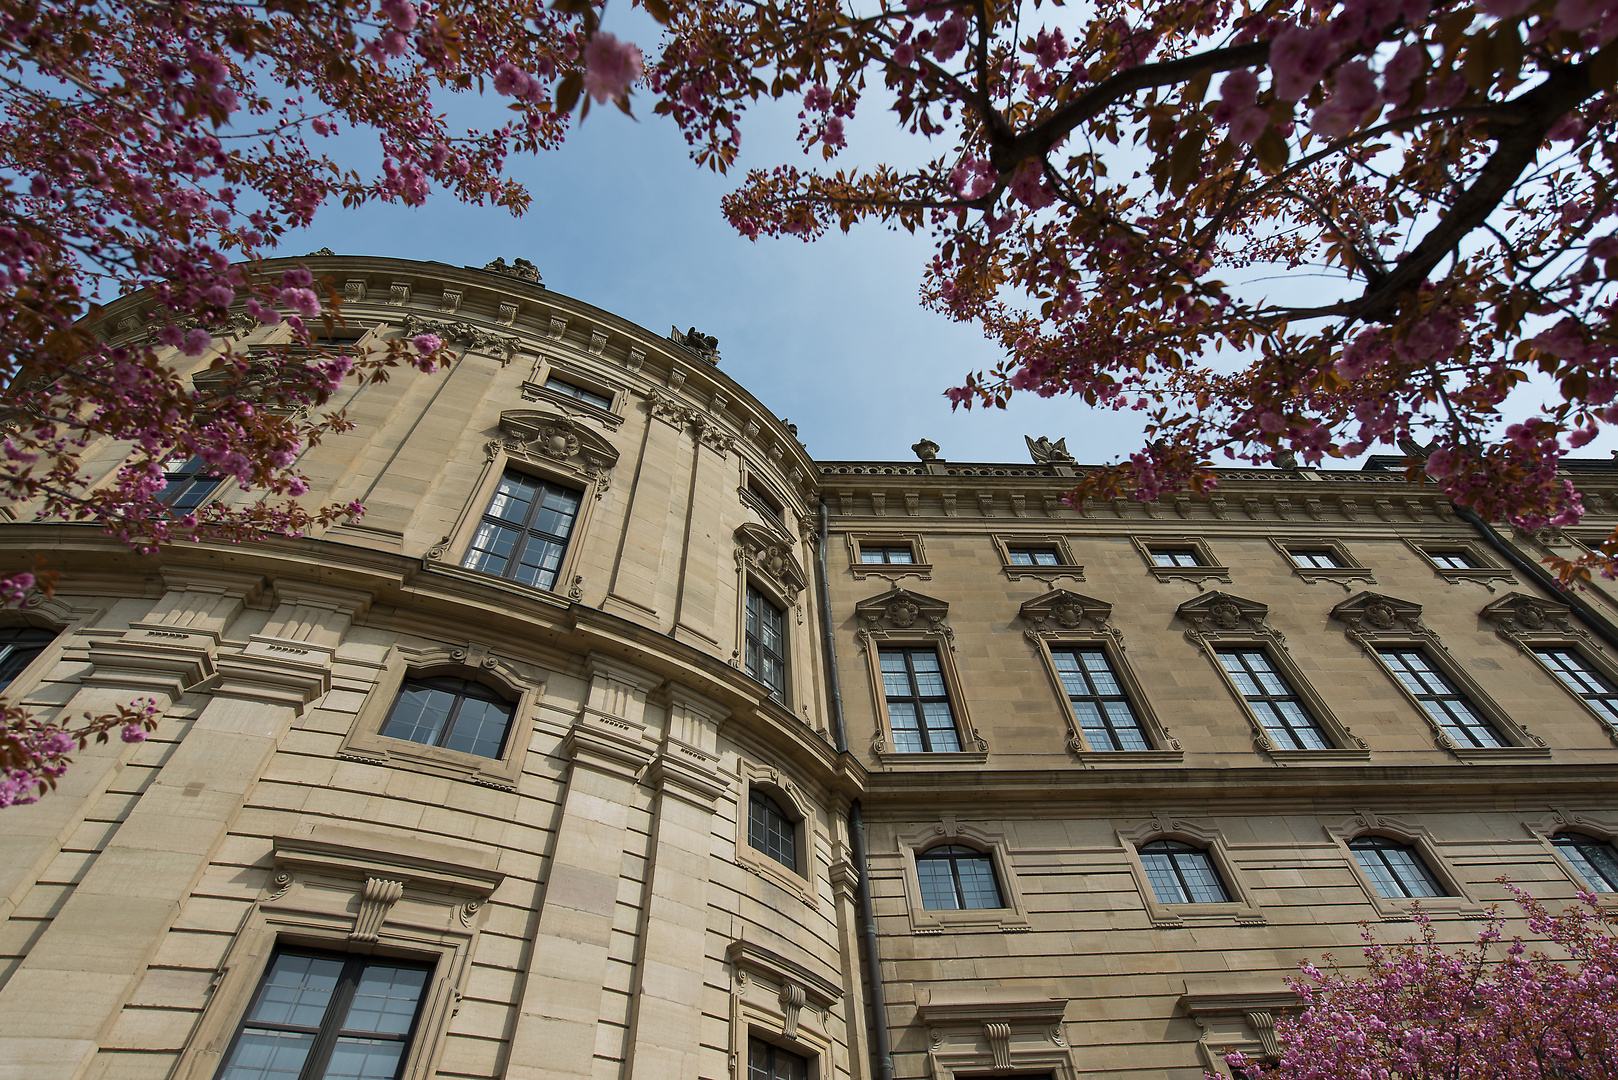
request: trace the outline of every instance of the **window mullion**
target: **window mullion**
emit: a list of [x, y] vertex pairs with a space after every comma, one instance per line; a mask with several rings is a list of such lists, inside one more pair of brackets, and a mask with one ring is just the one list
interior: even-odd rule
[[341, 1025], [347, 1014], [366, 964], [363, 958], [351, 958], [346, 961], [321, 1022], [320, 1028], [311, 1047], [299, 1080], [323, 1080], [338, 1038]]

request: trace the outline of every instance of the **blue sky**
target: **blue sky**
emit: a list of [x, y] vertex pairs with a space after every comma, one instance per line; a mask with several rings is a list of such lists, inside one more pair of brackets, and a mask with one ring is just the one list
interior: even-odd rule
[[[998, 351], [976, 331], [921, 308], [917, 288], [933, 249], [928, 238], [866, 225], [807, 244], [796, 240], [745, 240], [728, 227], [719, 212], [719, 200], [753, 167], [796, 161], [811, 166], [795, 143], [797, 104], [774, 103], [755, 111], [744, 125], [743, 159], [729, 177], [695, 167], [673, 123], [650, 114], [652, 97], [643, 91], [634, 98], [638, 122], [611, 108], [595, 109], [558, 152], [508, 161], [508, 172], [529, 187], [535, 202], [522, 218], [436, 196], [423, 209], [372, 205], [352, 212], [328, 205], [309, 232], [291, 237], [280, 251], [294, 255], [325, 246], [339, 253], [401, 257], [480, 267], [496, 257], [529, 259], [538, 266], [548, 287], [630, 319], [657, 333], [692, 326], [719, 338], [723, 369], [779, 415], [794, 421], [811, 453], [821, 459], [911, 460], [911, 445], [923, 436], [940, 444], [942, 458], [960, 462], [1026, 461], [1023, 434], [1064, 438], [1080, 462], [1110, 462], [1141, 448], [1143, 414], [1090, 409], [1077, 400], [1017, 395], [1007, 411], [952, 411], [942, 391], [999, 359]], [[884, 159], [899, 165], [946, 152], [949, 147], [904, 136], [873, 96], [849, 128], [850, 147], [840, 166]], [[1281, 273], [1258, 286], [1267, 292], [1303, 291], [1318, 300], [1323, 281]], [[502, 122], [503, 101], [454, 99], [478, 123]], [[357, 169], [374, 172], [379, 165], [351, 136], [333, 149]], [[1579, 456], [1604, 457], [1618, 442], [1610, 427]], [[1530, 386], [1515, 413], [1555, 393], [1549, 386]], [[650, 46], [649, 26], [608, 26]]]

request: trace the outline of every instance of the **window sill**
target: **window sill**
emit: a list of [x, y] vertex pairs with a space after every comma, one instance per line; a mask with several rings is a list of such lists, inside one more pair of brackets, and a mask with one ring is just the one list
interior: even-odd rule
[[1282, 750], [1277, 749], [1265, 751], [1278, 765], [1288, 766], [1299, 765], [1323, 765], [1341, 763], [1367, 763], [1370, 759], [1370, 750], [1364, 749]]
[[[339, 750], [336, 756], [343, 759], [391, 767], [473, 783], [505, 791], [515, 791], [521, 768], [521, 756], [514, 747], [509, 750], [507, 759], [495, 759], [374, 734], [352, 735]], [[519, 735], [513, 720], [514, 728], [508, 735], [508, 741]]]
[[1144, 767], [1180, 765], [1183, 761], [1184, 755], [1183, 750], [1108, 751], [1074, 748], [1073, 752], [1078, 761], [1090, 768], [1107, 766], [1116, 767]]
[[1172, 580], [1184, 580], [1199, 584], [1207, 580], [1216, 580], [1227, 585], [1232, 582], [1229, 569], [1223, 566], [1167, 567], [1152, 565], [1147, 569], [1160, 583]]
[[868, 577], [878, 577], [896, 580], [908, 576], [913, 576], [930, 581], [933, 569], [932, 564], [922, 563], [903, 564], [899, 563], [884, 563], [878, 564], [850, 563], [855, 580], [862, 580]]
[[767, 855], [747, 845], [737, 848], [737, 864], [746, 871], [767, 881], [800, 900], [811, 908], [819, 907], [812, 884], [806, 877], [788, 869]]
[[1506, 747], [1472, 748], [1451, 747], [1450, 752], [1461, 761], [1471, 764], [1523, 761], [1537, 761], [1546, 760], [1551, 757], [1551, 751], [1548, 747], [1538, 746], [1510, 746]]
[[992, 932], [1027, 932], [1030, 928], [1027, 918], [1012, 908], [971, 909], [965, 910], [934, 910], [913, 908], [910, 912], [911, 929], [914, 934], [927, 935], [958, 931], [965, 932], [981, 931]]
[[883, 766], [891, 768], [942, 770], [949, 771], [975, 767], [987, 763], [988, 751], [928, 752], [911, 752], [877, 751], [876, 756]]
[[1266, 925], [1267, 921], [1262, 912], [1253, 906], [1239, 902], [1215, 903], [1164, 904], [1153, 902], [1148, 907], [1148, 914], [1154, 927], [1168, 929], [1186, 925], [1228, 924], [1252, 926]]
[[1356, 580], [1372, 584], [1378, 583], [1369, 569], [1361, 567], [1344, 567], [1326, 568], [1302, 567], [1294, 565], [1292, 570], [1296, 576], [1310, 584], [1327, 581], [1346, 586], [1345, 583]]
[[1081, 582], [1085, 580], [1083, 566], [1074, 564], [1050, 566], [1032, 565], [1017, 565], [1007, 564], [1002, 568], [1008, 580], [1015, 581], [1024, 578], [1031, 578], [1048, 581], [1063, 578], [1068, 578]]

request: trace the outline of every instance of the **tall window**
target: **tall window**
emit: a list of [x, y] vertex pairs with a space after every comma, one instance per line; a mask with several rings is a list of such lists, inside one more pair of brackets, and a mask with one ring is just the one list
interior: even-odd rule
[[1102, 649], [1052, 649], [1052, 657], [1086, 741], [1092, 749], [1108, 751], [1147, 750], [1152, 749]]
[[1158, 902], [1164, 904], [1217, 903], [1230, 902], [1230, 896], [1219, 876], [1208, 852], [1179, 841], [1157, 840], [1139, 847], [1139, 855]]
[[916, 865], [923, 907], [928, 910], [966, 910], [1002, 908], [1004, 904], [996, 880], [991, 856], [972, 848], [961, 845], [941, 845], [916, 854]]
[[1599, 892], [1618, 892], [1618, 851], [1610, 844], [1580, 833], [1564, 833], [1551, 840], [1557, 850], [1577, 872], [1591, 890]]
[[183, 515], [197, 509], [223, 482], [223, 478], [211, 474], [210, 468], [201, 457], [174, 457], [165, 464], [166, 486], [157, 494], [157, 499], [171, 507], [177, 513]]
[[1322, 569], [1342, 568], [1343, 564], [1332, 551], [1325, 549], [1288, 549], [1288, 555], [1296, 565], [1303, 568]]
[[1061, 554], [1053, 548], [1037, 547], [1008, 548], [1008, 557], [1011, 565], [1034, 566], [1061, 566]]
[[751, 585], [746, 588], [745, 653], [746, 670], [749, 675], [770, 688], [771, 697], [784, 705], [786, 684], [784, 656], [784, 642], [785, 634], [783, 613]]
[[880, 650], [880, 663], [895, 751], [901, 752], [958, 752], [961, 746], [939, 659], [933, 648], [885, 648]]
[[1389, 899], [1435, 897], [1448, 895], [1417, 852], [1413, 848], [1390, 839], [1378, 836], [1365, 836], [1351, 841], [1348, 845], [1362, 869], [1371, 880], [1379, 895]]
[[809, 1080], [808, 1059], [757, 1038], [749, 1037], [749, 1059], [747, 1080]]
[[861, 543], [860, 548], [861, 564], [902, 564], [909, 565], [914, 563], [914, 554], [910, 545], [868, 545]]
[[1288, 685], [1264, 651], [1255, 649], [1232, 649], [1218, 651], [1220, 661], [1266, 732], [1280, 749], [1332, 749], [1331, 744], [1294, 690]]
[[750, 791], [748, 841], [750, 846], [764, 853], [794, 873], [798, 873], [797, 842], [797, 826], [795, 821], [785, 813], [776, 801], [756, 788]]
[[462, 564], [467, 568], [487, 572], [543, 589], [552, 589], [579, 509], [582, 493], [512, 470], [506, 470]]
[[400, 1073], [415, 1027], [430, 968], [393, 960], [279, 949], [275, 955], [234, 1040], [218, 1080], [391, 1080]]
[[1494, 726], [1478, 713], [1472, 703], [1438, 671], [1433, 666], [1423, 651], [1411, 649], [1388, 648], [1378, 650], [1379, 656], [1385, 661], [1396, 678], [1417, 700], [1432, 720], [1461, 748], [1501, 747], [1507, 745]]
[[493, 758], [500, 757], [513, 712], [512, 705], [481, 684], [453, 677], [406, 680], [381, 730], [381, 735]]
[[43, 650], [57, 635], [53, 632], [35, 628], [24, 627], [0, 629], [0, 690], [5, 689]]
[[612, 403], [611, 397], [553, 376], [549, 376], [545, 384], [546, 388], [569, 396], [603, 410], [610, 410]]
[[1593, 670], [1584, 657], [1570, 649], [1551, 647], [1534, 649], [1536, 656], [1543, 661], [1562, 682], [1600, 715], [1614, 725], [1618, 725], [1618, 691], [1604, 676]]

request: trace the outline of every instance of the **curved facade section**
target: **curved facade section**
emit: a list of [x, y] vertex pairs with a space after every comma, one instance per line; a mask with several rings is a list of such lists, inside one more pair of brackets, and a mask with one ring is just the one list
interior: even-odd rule
[[[0, 813], [0, 1071], [40, 1080], [313, 1076], [730, 1080], [1107, 1076], [1196, 1080], [1229, 1049], [1266, 1055], [1298, 959], [1357, 947], [1362, 921], [1405, 925], [1416, 897], [1449, 941], [1465, 938], [1506, 875], [1552, 903], [1618, 886], [1618, 639], [1611, 593], [1598, 581], [1577, 605], [1534, 569], [1546, 555], [1576, 553], [1618, 521], [1618, 469], [1600, 461], [1568, 464], [1593, 515], [1582, 528], [1523, 536], [1479, 530], [1389, 460], [1358, 470], [1225, 470], [1207, 495], [1073, 507], [1063, 499], [1081, 468], [1043, 438], [1020, 463], [813, 461], [792, 430], [725, 373], [708, 338], [655, 334], [508, 272], [320, 255], [305, 262], [345, 297], [338, 339], [350, 350], [431, 331], [457, 353], [445, 372], [344, 389], [335, 402], [356, 425], [303, 455], [312, 503], [364, 501], [365, 519], [300, 539], [129, 552], [90, 527], [32, 520], [27, 506], [9, 507], [0, 552], [17, 569], [44, 553], [63, 574], [60, 592], [0, 613], [0, 682], [8, 699], [70, 717], [149, 695], [163, 716], [152, 740], [87, 749], [50, 797]], [[244, 499], [232, 486], [177, 467], [175, 499]], [[249, 353], [287, 334], [241, 318], [219, 340]], [[141, 334], [138, 295], [108, 307], [98, 333]], [[93, 474], [111, 476], [128, 448], [105, 444], [85, 457]]]

